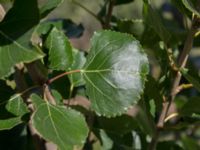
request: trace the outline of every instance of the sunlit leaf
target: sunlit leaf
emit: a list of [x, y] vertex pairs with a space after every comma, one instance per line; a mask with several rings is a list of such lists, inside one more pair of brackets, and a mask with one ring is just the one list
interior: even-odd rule
[[133, 37], [127, 34], [120, 33], [109, 31], [96, 32], [91, 41], [91, 47], [89, 55], [87, 57], [87, 61], [81, 72], [86, 82], [86, 92], [91, 102], [91, 106], [94, 111], [99, 115], [108, 116], [114, 116], [119, 115], [126, 111], [130, 106], [135, 104], [140, 100], [140, 96], [143, 92], [144, 84], [148, 70], [148, 61], [146, 55], [138, 41]]

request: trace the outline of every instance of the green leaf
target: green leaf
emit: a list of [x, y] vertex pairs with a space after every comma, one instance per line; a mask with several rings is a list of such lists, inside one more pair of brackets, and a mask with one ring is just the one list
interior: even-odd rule
[[126, 115], [121, 115], [123, 116], [119, 116], [114, 118], [98, 117], [97, 117], [95, 126], [94, 127], [99, 129], [103, 129], [107, 132], [110, 132], [121, 135], [127, 134], [127, 133], [132, 131], [138, 129], [138, 124], [136, 120], [130, 116]]
[[[59, 149], [64, 150], [71, 150], [76, 147], [81, 147], [84, 143], [86, 139], [88, 133], [88, 129], [85, 121], [83, 116], [78, 112], [72, 109], [52, 105], [46, 102], [42, 104], [41, 104], [34, 113], [33, 116], [33, 125], [40, 135], [47, 140], [51, 141], [57, 145]], [[39, 100], [41, 98], [36, 98]]]
[[64, 0], [48, 0], [40, 9], [40, 14], [41, 18], [44, 18], [45, 17], [52, 11], [61, 4]]
[[192, 139], [194, 138], [188, 136], [184, 136], [183, 138], [182, 136], [182, 143], [185, 150], [199, 150], [200, 148], [200, 147], [196, 139]]
[[19, 124], [23, 123], [22, 122], [21, 117], [14, 117], [12, 118], [7, 119], [3, 120], [0, 120], [0, 130], [7, 130], [11, 129]]
[[186, 69], [181, 69], [181, 72], [184, 77], [192, 84], [193, 84], [193, 85], [200, 93], [200, 78], [194, 75], [190, 74], [191, 71], [189, 71]]
[[15, 64], [22, 62], [28, 63], [43, 57], [43, 54], [33, 50], [30, 47], [30, 39], [32, 32], [31, 28], [33, 28], [39, 21], [39, 12], [37, 6], [37, 1], [35, 0], [29, 0], [31, 1], [23, 0], [15, 0], [13, 7], [10, 9], [4, 18], [2, 22], [0, 22], [0, 61], [1, 59], [0, 68], [0, 78], [2, 78], [9, 75], [14, 71], [13, 68]]
[[[6, 102], [0, 104], [1, 105], [0, 126], [0, 130], [3, 130], [10, 129], [19, 124], [23, 123], [22, 117], [26, 114], [30, 112], [29, 111], [26, 105], [23, 101], [20, 95], [18, 94], [14, 96], [7, 101], [4, 101]], [[5, 107], [5, 108], [2, 107], [6, 106]], [[7, 110], [2, 110], [5, 109]]]
[[[86, 57], [84, 56], [84, 52], [82, 52], [74, 48], [73, 49], [73, 56], [74, 60], [71, 67], [71, 70], [82, 69], [82, 68], [84, 65], [86, 61]], [[68, 75], [69, 79], [71, 83], [71, 86], [75, 87], [80, 86], [85, 84], [84, 80], [80, 73], [76, 73]]]
[[128, 33], [133, 34], [133, 36], [137, 37], [135, 38], [140, 38], [142, 35], [144, 31], [144, 25], [143, 20], [130, 20], [124, 19], [126, 20], [120, 20], [117, 22], [117, 26], [121, 32], [125, 32]]
[[200, 102], [199, 97], [193, 97], [189, 99], [187, 103], [184, 104], [180, 111], [180, 114], [183, 115], [189, 116], [195, 113], [198, 114], [200, 114], [200, 108], [199, 110], [200, 106]]
[[115, 5], [127, 4], [133, 2], [135, 0], [115, 0]]
[[63, 71], [69, 70], [72, 64], [73, 60], [72, 48], [70, 44], [70, 43], [67, 38], [63, 33], [59, 31], [55, 28], [53, 28], [46, 40], [45, 44], [46, 46], [49, 50], [49, 56], [50, 68], [56, 70], [65, 70]]
[[113, 117], [117, 115], [120, 115], [128, 109], [132, 105], [136, 104], [139, 100], [140, 96], [143, 92], [145, 79], [148, 72], [148, 60], [141, 46], [137, 40], [133, 37], [127, 34], [120, 33], [111, 31], [103, 31], [95, 33], [91, 41], [91, 47], [89, 55], [87, 57], [87, 61], [81, 72], [84, 77], [86, 84], [86, 92], [91, 102], [91, 106], [94, 111], [99, 115], [107, 116]]
[[195, 14], [196, 15], [200, 17], [200, 10], [199, 6], [200, 4], [199, 0], [182, 0], [182, 2], [188, 10]]
[[17, 116], [22, 116], [27, 113], [29, 113], [29, 111], [25, 103], [24, 103], [22, 98], [20, 97], [22, 96], [16, 95], [10, 99], [6, 105], [6, 109], [13, 114]]
[[143, 10], [144, 20], [146, 24], [154, 29], [154, 33], [155, 31], [159, 36], [161, 39], [162, 40], [166, 43], [168, 43], [168, 40], [169, 42], [171, 36], [167, 29], [165, 27], [163, 23], [161, 18], [156, 10], [154, 10], [150, 4], [146, 3], [144, 3]]
[[38, 108], [40, 105], [45, 103], [46, 102], [37, 95], [36, 94], [32, 94], [31, 97], [30, 97], [35, 109], [39, 109]]

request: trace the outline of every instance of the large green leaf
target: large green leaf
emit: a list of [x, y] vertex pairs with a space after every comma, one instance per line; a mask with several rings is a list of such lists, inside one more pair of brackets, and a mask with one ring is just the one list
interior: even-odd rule
[[42, 18], [46, 17], [49, 13], [61, 4], [64, 0], [49, 0], [43, 5], [42, 6], [40, 9], [40, 14], [41, 18]]
[[55, 28], [53, 28], [46, 40], [45, 44], [46, 46], [49, 50], [49, 56], [50, 68], [51, 68], [55, 70], [65, 70], [63, 71], [69, 70], [72, 64], [73, 60], [72, 48], [69, 41], [68, 41], [67, 37], [63, 33], [59, 31]]
[[199, 7], [200, 3], [199, 0], [182, 0], [182, 2], [188, 10], [189, 10], [196, 15], [200, 17], [200, 11]]
[[[47, 140], [49, 140], [56, 144], [60, 150], [73, 150], [73, 148], [81, 147], [84, 143], [88, 133], [88, 129], [83, 116], [78, 112], [72, 109], [52, 105], [46, 102], [43, 102], [36, 110], [33, 115], [32, 122], [33, 120], [33, 125], [40, 135]], [[33, 97], [32, 95], [32, 99], [37, 99], [37, 103], [40, 99], [42, 101], [38, 96], [34, 95]]]
[[13, 6], [8, 12], [4, 18], [2, 22], [0, 22], [0, 74], [0, 78], [7, 76], [12, 72], [13, 72], [13, 68], [15, 64], [22, 62], [24, 62], [28, 63], [35, 60], [40, 58], [44, 56], [40, 53], [31, 49], [29, 45], [31, 43], [29, 43], [32, 32], [31, 28], [36, 25], [39, 21], [39, 12], [37, 6], [37, 0], [15, 0]]
[[23, 122], [22, 118], [25, 114], [29, 113], [29, 111], [26, 105], [23, 101], [20, 95], [18, 94], [14, 96], [7, 101], [4, 101], [6, 102], [0, 104], [1, 113], [0, 116], [0, 130], [10, 129], [17, 125], [22, 123]]
[[90, 52], [87, 58], [87, 61], [81, 72], [86, 82], [86, 92], [89, 97], [91, 101], [91, 106], [94, 111], [99, 115], [108, 116], [114, 116], [119, 115], [126, 111], [130, 106], [136, 104], [140, 98], [140, 94], [143, 92], [144, 84], [148, 70], [148, 61], [146, 55], [138, 41], [130, 35], [111, 31], [102, 31], [100, 32], [96, 32], [91, 41], [91, 47]]

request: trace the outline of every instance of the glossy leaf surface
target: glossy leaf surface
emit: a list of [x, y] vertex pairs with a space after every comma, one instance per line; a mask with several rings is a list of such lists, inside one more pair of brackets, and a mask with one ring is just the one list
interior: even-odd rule
[[119, 115], [126, 111], [130, 106], [135, 104], [139, 101], [141, 93], [143, 92], [144, 84], [148, 70], [148, 61], [146, 55], [138, 41], [130, 35], [109, 31], [96, 32], [91, 41], [91, 47], [89, 55], [87, 57], [87, 61], [81, 73], [82, 73], [86, 82], [86, 92], [89, 97], [91, 101], [91, 106], [94, 111], [99, 115], [108, 116], [114, 116]]

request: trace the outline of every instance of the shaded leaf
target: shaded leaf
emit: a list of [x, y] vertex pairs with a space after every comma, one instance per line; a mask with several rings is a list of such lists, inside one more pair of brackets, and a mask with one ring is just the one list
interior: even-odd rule
[[4, 120], [0, 120], [0, 130], [7, 130], [11, 129], [19, 124], [23, 123], [22, 122], [21, 117], [12, 117], [14, 118], [9, 118]]
[[133, 118], [131, 116], [125, 115], [121, 115], [123, 116], [120, 116], [113, 118], [98, 117], [96, 121], [94, 127], [95, 125], [95, 128], [103, 129], [107, 132], [123, 135], [134, 130], [137, 130], [139, 126], [138, 125], [137, 121]]
[[133, 2], [135, 0], [115, 0], [115, 5], [127, 4]]
[[[58, 106], [54, 106], [46, 102], [45, 103], [41, 104], [34, 113], [33, 116], [33, 125], [40, 135], [47, 140], [49, 140], [56, 144], [61, 150], [69, 150], [74, 148], [72, 147], [81, 147], [84, 143], [88, 133], [88, 129], [83, 116], [78, 112], [74, 110], [71, 109]], [[38, 101], [41, 98], [37, 97]]]
[[52, 11], [61, 4], [64, 0], [48, 0], [40, 9], [40, 14], [41, 18], [44, 18], [45, 17]]
[[71, 67], [73, 60], [72, 52], [72, 48], [70, 44], [70, 43], [67, 38], [63, 33], [59, 31], [55, 28], [53, 28], [50, 33], [46, 40], [45, 44], [49, 51], [49, 56], [50, 68], [56, 70], [65, 70], [63, 71], [69, 70], [70, 66]]
[[126, 34], [109, 31], [96, 32], [91, 41], [91, 47], [89, 55], [87, 57], [87, 61], [84, 68], [81, 72], [84, 77], [86, 84], [86, 92], [91, 102], [91, 106], [94, 111], [99, 115], [108, 116], [114, 116], [119, 115], [126, 111], [130, 106], [135, 104], [140, 100], [140, 95], [143, 91], [145, 79], [148, 72], [148, 61], [146, 55], [138, 41], [130, 35]]
[[29, 45], [29, 41], [32, 33], [31, 27], [32, 29], [39, 21], [39, 12], [37, 6], [37, 0], [29, 0], [31, 1], [23, 0], [15, 0], [13, 6], [8, 12], [4, 18], [2, 22], [0, 22], [0, 61], [1, 59], [0, 68], [0, 78], [10, 75], [13, 72], [13, 68], [15, 64], [22, 62], [28, 63], [43, 57], [43, 54], [40, 53], [31, 49]]
[[53, 25], [54, 26], [59, 30], [62, 30], [67, 37], [70, 38], [75, 38], [79, 37], [83, 34], [84, 28], [82, 24], [76, 24], [72, 21], [69, 19], [57, 18], [59, 19], [54, 19], [48, 20], [44, 22], [40, 23], [39, 28], [38, 26], [37, 33], [39, 34], [43, 34], [43, 35], [47, 34], [51, 29]]
[[181, 69], [181, 72], [184, 77], [192, 84], [193, 84], [193, 85], [200, 93], [200, 78], [194, 75], [190, 74], [190, 72], [186, 69]]
[[181, 115], [185, 115], [189, 116], [193, 114], [194, 113], [200, 114], [200, 108], [199, 110], [200, 106], [200, 97], [193, 97], [189, 99], [188, 102], [184, 104], [180, 111]]
[[167, 29], [165, 27], [162, 21], [162, 20], [159, 15], [157, 11], [156, 13], [156, 9], [155, 11], [150, 4], [146, 3], [144, 3], [143, 10], [144, 20], [147, 25], [152, 27], [155, 33], [156, 32], [158, 34], [161, 39], [162, 40], [166, 43], [168, 43], [168, 40], [169, 42], [171, 36]]
[[27, 113], [29, 113], [29, 111], [25, 103], [24, 103], [22, 98], [20, 97], [22, 96], [17, 95], [13, 97], [7, 102], [6, 107], [6, 109], [11, 113], [17, 116], [22, 116]]
[[[6, 102], [0, 104], [1, 108], [1, 113], [0, 118], [1, 116], [0, 123], [0, 130], [3, 130], [10, 129], [17, 125], [22, 123], [23, 122], [22, 118], [25, 114], [29, 113], [29, 111], [26, 105], [23, 101], [20, 95], [15, 95]], [[3, 110], [4, 109], [6, 110]]]
[[129, 33], [134, 35], [132, 36], [134, 36], [138, 39], [141, 37], [144, 31], [144, 25], [143, 20], [130, 20], [124, 19], [126, 20], [120, 20], [117, 22], [117, 26], [119, 29], [119, 31]]
[[185, 150], [199, 150], [200, 149], [200, 145], [196, 142], [198, 141], [192, 138], [187, 136], [188, 137], [184, 136], [186, 137], [182, 137], [182, 143]]
[[196, 15], [200, 17], [200, 10], [199, 6], [200, 8], [200, 4], [199, 0], [182, 0], [182, 2], [188, 10], [189, 10]]

